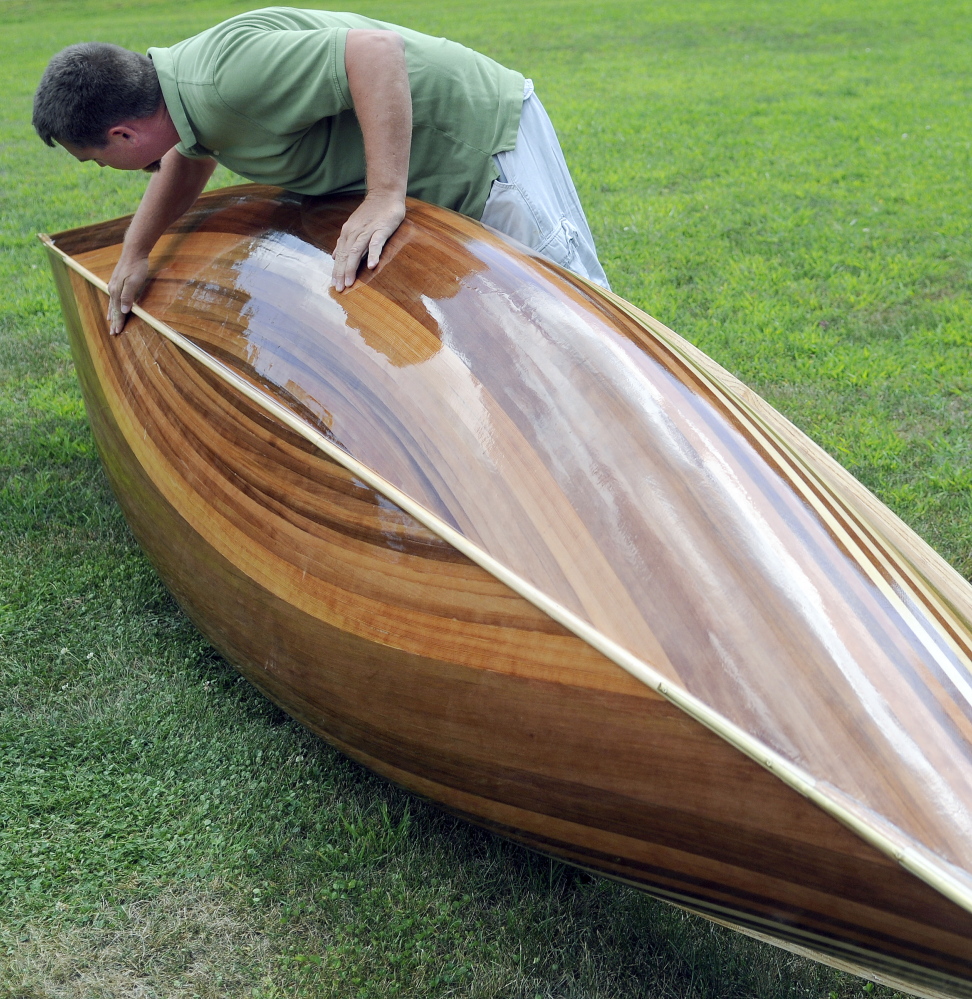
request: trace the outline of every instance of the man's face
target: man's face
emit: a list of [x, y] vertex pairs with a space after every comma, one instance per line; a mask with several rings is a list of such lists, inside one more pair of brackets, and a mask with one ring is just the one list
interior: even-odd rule
[[101, 167], [110, 167], [121, 170], [141, 170], [152, 173], [158, 171], [161, 165], [157, 150], [140, 141], [131, 133], [114, 130], [108, 134], [108, 143], [103, 147], [90, 146], [81, 147], [66, 141], [60, 141], [61, 145], [73, 156], [81, 162], [94, 161]]

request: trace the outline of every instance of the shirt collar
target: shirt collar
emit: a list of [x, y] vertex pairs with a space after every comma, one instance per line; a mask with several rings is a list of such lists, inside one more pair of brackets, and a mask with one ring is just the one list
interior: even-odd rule
[[158, 77], [166, 108], [179, 135], [182, 145], [187, 149], [191, 149], [198, 144], [198, 140], [190, 124], [183, 105], [176, 80], [172, 54], [169, 48], [150, 48], [146, 54], [153, 61]]

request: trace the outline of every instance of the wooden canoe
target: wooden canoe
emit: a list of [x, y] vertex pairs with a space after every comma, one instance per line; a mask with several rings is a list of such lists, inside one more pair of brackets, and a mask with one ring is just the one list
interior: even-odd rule
[[328, 288], [332, 249], [354, 201], [304, 198], [250, 185], [208, 194], [157, 246], [153, 279], [122, 337], [107, 336], [105, 290], [128, 219], [46, 237], [91, 423], [108, 476], [133, 531], [182, 607], [223, 655], [292, 716], [374, 770], [478, 824], [742, 930], [924, 996], [972, 996], [972, 587], [841, 467], [727, 372], [652, 318], [459, 215], [414, 202], [376, 270], [340, 296]]

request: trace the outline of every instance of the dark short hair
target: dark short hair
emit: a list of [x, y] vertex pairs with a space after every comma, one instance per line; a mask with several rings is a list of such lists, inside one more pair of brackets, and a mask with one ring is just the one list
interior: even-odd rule
[[162, 93], [154, 65], [147, 57], [112, 44], [90, 42], [76, 44], [63, 49], [52, 58], [44, 73], [34, 97], [33, 126], [43, 141], [51, 147], [58, 140], [64, 140], [78, 146], [103, 148], [108, 142], [107, 131], [123, 121], [147, 118], [156, 112], [162, 102]]

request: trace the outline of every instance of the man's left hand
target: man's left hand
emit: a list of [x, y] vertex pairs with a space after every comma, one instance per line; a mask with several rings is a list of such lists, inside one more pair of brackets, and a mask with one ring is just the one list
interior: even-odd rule
[[383, 194], [369, 191], [361, 205], [353, 212], [344, 225], [336, 246], [333, 259], [332, 285], [339, 293], [354, 284], [360, 263], [367, 256], [367, 267], [372, 270], [377, 266], [382, 249], [387, 241], [400, 225], [405, 215], [404, 199], [398, 194]]
[[382, 248], [404, 219], [412, 125], [412, 109], [404, 41], [399, 34], [390, 30], [350, 29], [346, 38], [345, 59], [349, 88], [364, 142], [367, 193], [364, 200], [344, 225], [335, 249], [332, 283], [339, 293], [354, 284], [360, 262], [367, 254], [367, 267], [376, 268]]

